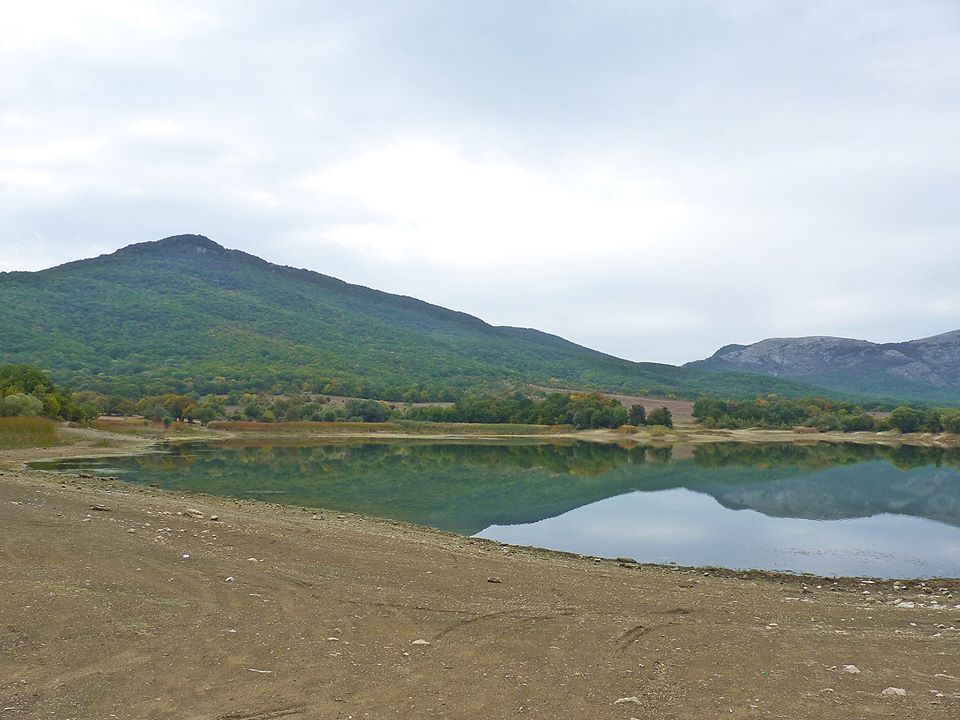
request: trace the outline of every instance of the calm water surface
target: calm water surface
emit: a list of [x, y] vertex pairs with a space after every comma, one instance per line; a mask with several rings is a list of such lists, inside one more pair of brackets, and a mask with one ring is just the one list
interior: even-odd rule
[[640, 561], [884, 577], [960, 576], [960, 451], [849, 445], [755, 445], [721, 444], [684, 448], [632, 448], [587, 444], [504, 443], [327, 442], [295, 445], [239, 442], [174, 444], [142, 456], [37, 463], [38, 467], [115, 476], [133, 483], [349, 511], [403, 520], [468, 535], [606, 557], [630, 556]]

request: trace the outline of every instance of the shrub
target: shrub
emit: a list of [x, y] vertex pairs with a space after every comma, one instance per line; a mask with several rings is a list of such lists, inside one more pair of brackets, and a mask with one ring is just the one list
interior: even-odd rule
[[40, 415], [43, 410], [43, 405], [42, 401], [32, 395], [21, 393], [15, 393], [3, 398], [0, 402], [0, 416], [11, 417], [32, 417]]
[[672, 415], [669, 409], [665, 407], [661, 407], [653, 410], [647, 415], [646, 425], [663, 426], [669, 428], [673, 427]]

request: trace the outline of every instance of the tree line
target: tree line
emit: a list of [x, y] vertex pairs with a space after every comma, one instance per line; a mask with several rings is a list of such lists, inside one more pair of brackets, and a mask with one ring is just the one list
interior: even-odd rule
[[84, 406], [76, 401], [68, 391], [55, 385], [48, 375], [37, 367], [21, 364], [0, 365], [0, 417], [42, 417], [79, 421], [100, 414], [98, 409]]
[[867, 413], [862, 406], [852, 403], [812, 397], [795, 399], [767, 396], [748, 402], [706, 397], [694, 402], [693, 415], [698, 423], [707, 428], [775, 428], [810, 427], [822, 431], [840, 431], [845, 432], [898, 430], [904, 433], [922, 432], [937, 433], [943, 432], [960, 433], [960, 409], [916, 408], [904, 405], [898, 406], [886, 418]]
[[56, 387], [44, 371], [28, 365], [0, 365], [0, 415], [36, 415], [80, 421], [103, 415], [122, 416], [139, 415], [168, 426], [174, 422], [198, 422], [204, 425], [215, 420], [270, 422], [381, 422], [396, 420], [459, 423], [570, 425], [577, 429], [614, 428], [626, 425], [657, 425], [673, 427], [672, 415], [665, 406], [646, 412], [641, 404], [626, 409], [622, 403], [596, 392], [539, 394], [532, 396], [517, 390], [499, 394], [466, 392], [449, 404], [400, 406], [379, 400], [352, 398], [341, 404], [332, 403], [330, 398], [307, 393], [276, 396], [260, 393], [244, 393], [234, 390], [226, 394], [168, 393], [149, 395], [136, 399], [86, 390], [72, 393]]

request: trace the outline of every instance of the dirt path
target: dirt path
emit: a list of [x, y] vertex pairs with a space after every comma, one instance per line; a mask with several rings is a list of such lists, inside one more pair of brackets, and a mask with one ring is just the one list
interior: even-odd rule
[[[88, 478], [62, 477], [15, 469], [23, 453], [0, 456], [0, 718], [221, 718], [483, 718], [960, 718], [960, 582], [876, 583], [644, 567], [516, 548], [358, 516], [164, 492]], [[904, 689], [905, 696], [881, 694], [888, 687]]]

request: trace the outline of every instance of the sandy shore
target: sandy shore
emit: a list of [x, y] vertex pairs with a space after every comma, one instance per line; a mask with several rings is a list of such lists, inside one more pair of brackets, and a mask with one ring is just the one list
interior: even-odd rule
[[0, 453], [0, 718], [511, 718], [960, 718], [960, 580], [896, 583], [652, 567], [522, 549], [359, 516], [160, 491], [89, 478], [53, 475], [21, 468], [28, 457], [127, 452], [144, 447], [144, 438], [115, 438], [108, 444], [89, 433], [74, 447]]

